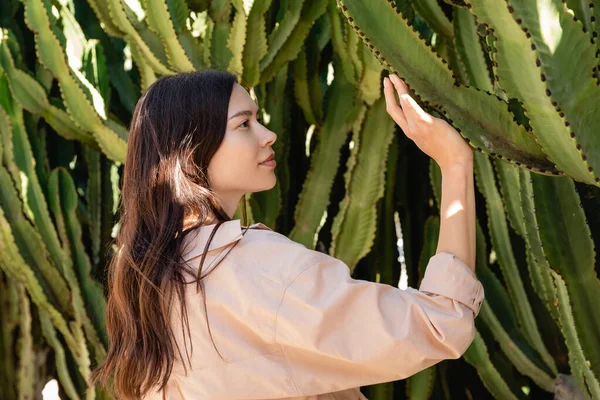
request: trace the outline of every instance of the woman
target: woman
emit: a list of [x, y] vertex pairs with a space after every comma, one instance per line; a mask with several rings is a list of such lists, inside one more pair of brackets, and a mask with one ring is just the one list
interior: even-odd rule
[[[436, 255], [431, 258], [419, 290], [353, 279], [346, 264], [328, 255], [305, 248], [259, 223], [241, 229], [240, 220], [231, 220], [243, 194], [271, 189], [276, 184], [272, 147], [277, 135], [261, 125], [256, 104], [232, 74], [211, 69], [160, 78], [148, 88], [136, 105], [131, 123], [122, 191], [122, 211], [117, 243], [119, 251], [110, 263], [107, 323], [110, 345], [105, 362], [94, 371], [92, 382], [110, 383], [117, 399], [364, 399], [359, 386], [403, 379], [444, 359], [458, 359], [474, 339], [474, 322], [485, 294], [474, 272], [475, 258], [473, 156], [471, 148], [450, 125], [425, 113], [408, 94], [407, 88], [395, 74], [383, 80], [388, 112], [409, 138], [438, 163], [442, 171], [441, 229]], [[401, 105], [396, 103], [395, 90], [400, 96]]]

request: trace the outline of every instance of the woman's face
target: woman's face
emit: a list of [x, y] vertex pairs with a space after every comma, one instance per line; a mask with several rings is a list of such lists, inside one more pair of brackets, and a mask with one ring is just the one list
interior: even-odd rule
[[223, 141], [207, 167], [212, 190], [217, 194], [223, 204], [225, 210], [233, 208], [234, 210], [243, 194], [271, 189], [276, 185], [275, 167], [272, 163], [260, 164], [273, 154], [272, 145], [276, 141], [277, 135], [262, 125], [257, 119], [258, 107], [244, 88], [235, 82], [231, 95], [228, 110], [228, 117], [226, 132]]

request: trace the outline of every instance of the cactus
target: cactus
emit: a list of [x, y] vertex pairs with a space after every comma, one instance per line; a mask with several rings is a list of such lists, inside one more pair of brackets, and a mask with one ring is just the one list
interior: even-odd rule
[[[598, 379], [600, 372], [598, 362], [599, 357], [596, 338], [600, 331], [600, 322], [596, 310], [596, 300], [600, 292], [600, 282], [594, 270], [595, 256], [594, 244], [576, 191], [570, 179], [539, 179], [539, 177], [522, 175], [521, 182], [523, 197], [532, 197], [533, 201], [523, 202], [523, 210], [526, 215], [526, 225], [529, 235], [532, 253], [537, 263], [551, 272], [559, 275], [568, 293], [568, 297], [564, 299], [554, 297], [554, 307], [565, 301], [571, 304], [579, 344], [584, 350], [594, 376]], [[548, 285], [546, 278], [544, 289], [554, 294], [554, 285]], [[562, 316], [559, 308], [559, 318], [567, 318]], [[558, 202], [560, 207], [556, 207], [554, 202]]]
[[[549, 160], [533, 136], [527, 133], [524, 127], [516, 123], [506, 104], [494, 95], [473, 87], [457, 85], [453, 73], [447, 66], [447, 62], [429, 48], [415, 28], [407, 21], [405, 16], [395, 10], [386, 0], [376, 0], [367, 4], [358, 0], [347, 0], [339, 3], [344, 14], [363, 40], [379, 59], [390, 71], [395, 72], [408, 83], [417, 96], [424, 100], [434, 109], [447, 116], [476, 149], [487, 154], [503, 158], [512, 163], [523, 164], [540, 173], [551, 174], [562, 174]], [[405, 39], [399, 42], [394, 39], [398, 35]], [[485, 136], [481, 135], [481, 131], [485, 131]], [[425, 70], [422, 65], [428, 66]]]
[[341, 76], [331, 84], [325, 120], [322, 129], [315, 133], [319, 142], [311, 158], [311, 166], [303, 186], [302, 193], [299, 198], [295, 213], [296, 224], [290, 235], [291, 239], [307, 246], [314, 247], [314, 233], [318, 233], [319, 225], [328, 205], [331, 188], [339, 160], [340, 149], [346, 139], [348, 129], [353, 123], [361, 107], [361, 102], [354, 87]]
[[[333, 237], [330, 254], [339, 258], [347, 264], [352, 270], [358, 261], [368, 254], [374, 241], [377, 224], [377, 203], [383, 194], [388, 149], [395, 131], [393, 122], [390, 118], [386, 118], [385, 99], [382, 97], [376, 101], [368, 112], [362, 125], [356, 128], [353, 138], [354, 147], [353, 153], [350, 157], [346, 177], [346, 194], [340, 205], [340, 210], [333, 222], [332, 233]], [[370, 137], [371, 133], [375, 133], [374, 137]], [[378, 155], [377, 159], [372, 155]], [[356, 164], [352, 169], [352, 163]]]

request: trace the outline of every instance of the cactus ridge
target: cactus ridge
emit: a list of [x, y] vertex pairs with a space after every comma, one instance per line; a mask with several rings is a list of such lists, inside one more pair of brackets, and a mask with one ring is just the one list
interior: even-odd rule
[[[471, 145], [480, 151], [495, 156], [504, 152], [506, 158], [520, 161], [531, 169], [549, 174], [560, 174], [548, 160], [546, 155], [532, 136], [527, 134], [518, 124], [513, 124], [514, 115], [510, 113], [506, 101], [500, 108], [488, 96], [482, 97], [479, 90], [470, 90], [456, 82], [456, 77], [446, 63], [441, 61], [439, 54], [424, 42], [408, 23], [400, 12], [398, 10], [390, 15], [380, 13], [380, 22], [368, 26], [374, 35], [388, 25], [400, 26], [408, 39], [400, 48], [380, 39], [377, 49], [367, 34], [361, 36], [381, 62], [394, 72], [394, 69], [379, 46], [387, 46], [385, 51], [389, 53], [387, 57], [405, 66], [404, 71], [398, 74], [414, 92], [417, 99], [424, 97], [421, 90], [427, 89], [436, 96], [436, 103], [443, 103], [446, 110], [452, 115], [458, 129], [466, 131], [463, 135], [469, 137]], [[358, 15], [366, 22], [370, 16], [363, 9], [365, 5], [354, 0], [337, 0], [342, 11], [350, 23], [360, 34], [361, 30], [355, 22]], [[421, 57], [427, 54], [426, 60], [421, 60], [429, 65], [430, 73], [436, 76], [435, 82], [431, 82], [422, 76], [423, 72], [414, 65], [415, 61], [411, 59], [412, 51]], [[494, 114], [495, 124], [483, 126], [491, 109]], [[411, 75], [422, 89], [412, 86], [412, 80], [406, 75]], [[385, 3], [380, 0], [375, 4], [385, 9]], [[487, 137], [481, 137], [476, 132], [486, 131]], [[429, 52], [416, 50], [423, 46], [429, 48]], [[507, 155], [505, 151], [512, 151], [518, 147], [517, 153]], [[437, 57], [429, 57], [431, 51]], [[499, 102], [503, 100], [496, 97]]]
[[157, 34], [165, 50], [169, 66], [174, 70], [183, 72], [186, 71], [193, 71], [195, 67], [182, 46], [179, 40], [175, 27], [174, 21], [164, 0], [142, 0], [143, 5], [146, 12], [149, 29]]
[[290, 238], [303, 244], [308, 247], [313, 247], [314, 234], [318, 232], [320, 222], [329, 202], [331, 190], [340, 157], [340, 150], [346, 140], [348, 128], [354, 121], [361, 106], [361, 100], [355, 87], [345, 80], [344, 74], [340, 74], [334, 80], [329, 89], [331, 93], [329, 99], [327, 117], [324, 122], [323, 127], [318, 133], [318, 142], [317, 146], [311, 155], [310, 167], [300, 193], [294, 214], [296, 224], [290, 234]]
[[544, 344], [531, 306], [529, 302], [510, 241], [510, 235], [507, 224], [502, 199], [497, 189], [495, 182], [496, 181], [491, 163], [485, 156], [477, 154], [475, 158], [476, 184], [486, 200], [486, 212], [491, 242], [497, 254], [499, 265], [511, 298], [515, 300], [515, 309], [519, 323], [523, 330], [528, 343], [539, 353], [544, 361], [552, 371], [556, 371], [556, 367], [552, 358]]
[[[43, 5], [43, 0], [28, 0], [24, 2], [26, 23], [34, 34], [36, 54], [40, 63], [50, 70], [58, 80], [60, 92], [68, 113], [76, 125], [92, 133], [99, 145], [107, 155], [116, 161], [124, 161], [126, 152], [126, 143], [116, 132], [105, 125], [76, 80], [72, 76], [59, 41], [52, 30], [49, 18]], [[44, 50], [40, 49], [40, 42], [44, 42]]]
[[[540, 47], [534, 43], [535, 31], [526, 27], [522, 18], [515, 17], [515, 10], [505, 2], [504, 6], [496, 3], [485, 4], [480, 0], [470, 0], [471, 11], [478, 15], [478, 20], [488, 25], [495, 38], [494, 43], [497, 45], [493, 53], [493, 64], [495, 77], [510, 97], [519, 99], [523, 105], [524, 113], [528, 117], [540, 144], [545, 152], [560, 170], [583, 182], [594, 184], [595, 177], [590, 175], [589, 166], [581, 156], [578, 144], [574, 142], [575, 133], [569, 131], [570, 123], [556, 110], [561, 108], [553, 95], [550, 84], [553, 77], [545, 75], [542, 65]], [[524, 66], [522, 74], [510, 74], [511, 61], [520, 56]], [[555, 95], [561, 92], [556, 90]]]
[[[170, 75], [175, 73], [163, 64], [149, 47], [147, 43], [142, 38], [127, 17], [124, 8], [126, 5], [120, 0], [106, 0], [106, 4], [108, 11], [110, 24], [116, 23], [122, 32], [125, 40], [130, 44], [132, 53], [135, 49], [143, 57], [154, 72], [160, 75]], [[105, 13], [96, 12], [96, 14], [99, 20], [107, 25], [107, 19]], [[99, 12], [101, 7], [97, 7]]]
[[575, 320], [566, 283], [562, 277], [557, 271], [550, 270], [555, 283], [554, 290], [554, 297], [558, 300], [556, 306], [558, 312], [561, 330], [566, 341], [569, 355], [569, 363], [572, 369], [572, 373], [580, 383], [581, 388], [585, 389], [587, 383], [587, 389], [592, 399], [600, 398], [600, 381], [594, 374], [589, 367], [590, 362], [586, 357], [580, 342], [578, 333], [575, 327]]
[[478, 330], [476, 328], [473, 342], [464, 354], [464, 357], [467, 362], [474, 366], [485, 387], [494, 398], [511, 400], [524, 399], [523, 395], [517, 396], [511, 389], [505, 379], [510, 379], [502, 376], [496, 368], [491, 360], [486, 344]]
[[[598, 58], [594, 51], [594, 41], [581, 21], [567, 13], [563, 7], [552, 8], [547, 5], [544, 9], [556, 12], [555, 20], [561, 26], [561, 41], [555, 49], [549, 49], [553, 42], [543, 39], [539, 22], [532, 13], [528, 3], [521, 0], [505, 0], [509, 10], [527, 36], [532, 50], [536, 52], [536, 64], [541, 72], [541, 77], [546, 86], [546, 95], [551, 99], [581, 160], [592, 180], [584, 181], [592, 184], [600, 182], [600, 178], [594, 171], [594, 164], [596, 169], [600, 168], [600, 154], [593, 153], [595, 145], [600, 144], [596, 132], [598, 128], [594, 123], [594, 118], [586, 117], [591, 113], [595, 113], [594, 107], [600, 102], [600, 90], [594, 71], [598, 64]], [[572, 52], [579, 54], [579, 58], [571, 57]]]
[[[348, 168], [345, 175], [346, 187], [346, 194], [340, 205], [340, 210], [335, 219], [336, 229], [332, 229], [332, 243], [330, 254], [340, 258], [353, 270], [358, 261], [367, 255], [373, 246], [376, 234], [377, 224], [377, 204], [384, 194], [386, 164], [390, 146], [395, 130], [395, 123], [391, 120], [385, 118], [385, 99], [381, 96], [369, 110], [366, 114], [364, 124], [356, 124], [353, 137], [357, 139], [354, 143], [354, 147], [348, 162]], [[376, 132], [374, 137], [367, 138], [368, 132]], [[380, 157], [371, 157], [377, 153]]]
[[243, 63], [243, 76], [245, 84], [249, 86], [256, 86], [260, 80], [260, 60], [267, 54], [269, 46], [267, 42], [266, 27], [266, 19], [265, 14], [271, 5], [271, 0], [265, 0], [259, 2], [255, 1], [252, 6], [248, 14], [247, 27], [247, 34], [253, 40], [246, 40], [242, 59]]

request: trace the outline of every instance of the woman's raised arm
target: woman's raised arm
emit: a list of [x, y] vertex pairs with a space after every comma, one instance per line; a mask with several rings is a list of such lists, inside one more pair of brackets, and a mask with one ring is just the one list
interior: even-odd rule
[[[386, 101], [387, 111], [408, 137], [424, 152], [436, 161], [442, 172], [442, 188], [440, 217], [441, 221], [439, 239], [436, 253], [445, 252], [451, 253], [468, 265], [471, 269], [475, 270], [475, 209], [473, 167], [473, 150], [453, 127], [443, 120], [432, 116], [424, 111], [410, 96], [407, 87], [396, 74], [390, 75], [393, 86], [387, 78], [384, 79], [384, 90]], [[398, 93], [400, 100], [399, 106], [394, 95], [394, 87]]]

